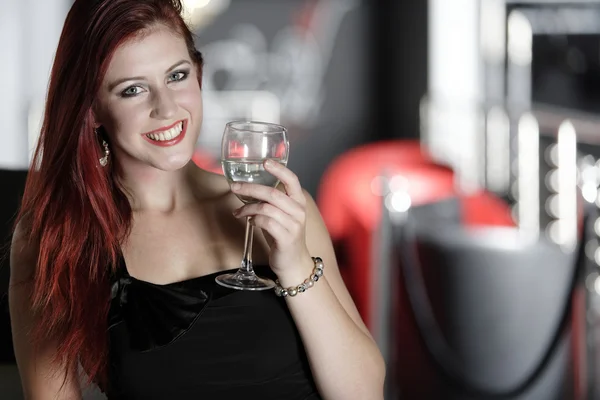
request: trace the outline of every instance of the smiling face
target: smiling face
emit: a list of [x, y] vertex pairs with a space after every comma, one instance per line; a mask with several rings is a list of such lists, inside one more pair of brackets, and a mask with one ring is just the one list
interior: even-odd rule
[[112, 152], [124, 169], [140, 166], [148, 166], [166, 171], [173, 171], [181, 168], [188, 163], [192, 156], [199, 133], [202, 120], [202, 101], [197, 68], [191, 58], [183, 38], [166, 27], [158, 26], [118, 47], [110, 62], [99, 92], [94, 112], [97, 123], [103, 126], [110, 140]]

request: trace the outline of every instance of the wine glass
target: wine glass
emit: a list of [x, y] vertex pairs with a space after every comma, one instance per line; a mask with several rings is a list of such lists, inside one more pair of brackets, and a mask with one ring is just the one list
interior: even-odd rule
[[[221, 160], [224, 173], [230, 184], [234, 182], [244, 182], [276, 187], [280, 181], [264, 169], [264, 162], [268, 159], [287, 165], [289, 149], [286, 128], [272, 123], [248, 121], [234, 121], [226, 124], [222, 141], [222, 155]], [[215, 279], [218, 284], [230, 288], [241, 290], [266, 290], [274, 287], [275, 283], [270, 279], [257, 276], [253, 270], [252, 261], [252, 252], [254, 227], [250, 222], [251, 217], [247, 217], [246, 221], [244, 255], [238, 272], [219, 275]], [[238, 195], [239, 199], [246, 204], [259, 201], [250, 197]]]

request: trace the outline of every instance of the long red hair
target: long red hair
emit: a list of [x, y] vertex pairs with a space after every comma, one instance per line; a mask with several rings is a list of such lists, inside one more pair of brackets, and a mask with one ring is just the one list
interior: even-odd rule
[[100, 166], [99, 159], [103, 154], [101, 141], [94, 129], [93, 107], [96, 96], [113, 54], [119, 45], [158, 24], [171, 28], [185, 39], [191, 57], [196, 63], [201, 81], [202, 57], [195, 47], [192, 34], [181, 17], [182, 5], [180, 0], [76, 0], [66, 18], [53, 65], [41, 133], [29, 175], [17, 221], [21, 221], [29, 242], [39, 249], [32, 287], [31, 306], [36, 318], [31, 334], [32, 342], [37, 346], [51, 336], [58, 344], [55, 361], [74, 373], [80, 362], [90, 379], [104, 386], [107, 382], [108, 339], [107, 322], [110, 299], [110, 276], [116, 266], [121, 245], [129, 233], [132, 221], [132, 212], [127, 197], [114, 178], [119, 173], [117, 164], [112, 160], [106, 167]]

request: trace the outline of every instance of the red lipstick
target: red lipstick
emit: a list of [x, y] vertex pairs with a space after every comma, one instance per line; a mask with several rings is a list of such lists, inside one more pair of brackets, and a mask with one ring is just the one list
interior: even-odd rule
[[[184, 138], [187, 131], [188, 121], [187, 119], [185, 120], [179, 121], [169, 126], [161, 128], [142, 134], [145, 140], [154, 145], [161, 147], [168, 147], [173, 146], [181, 142]], [[168, 140], [160, 141], [152, 139], [147, 135], [152, 134], [158, 134], [162, 132], [165, 132], [175, 127], [182, 122], [182, 130], [180, 134], [176, 137], [172, 139]]]

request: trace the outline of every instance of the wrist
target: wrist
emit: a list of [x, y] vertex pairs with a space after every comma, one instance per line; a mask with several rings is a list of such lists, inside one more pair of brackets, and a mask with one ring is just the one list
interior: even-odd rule
[[311, 274], [314, 267], [314, 263], [310, 255], [308, 255], [301, 257], [301, 260], [295, 265], [289, 267], [291, 268], [285, 268], [285, 270], [277, 273], [277, 279], [280, 285], [284, 287], [287, 287], [300, 284]]
[[297, 276], [289, 276], [287, 275], [277, 280], [276, 283], [275, 292], [277, 296], [285, 297], [289, 296], [293, 297], [300, 293], [302, 293], [313, 287], [316, 282], [323, 276], [324, 270], [324, 265], [322, 259], [318, 257], [311, 257], [310, 268], [308, 273], [300, 274], [294, 274]]

